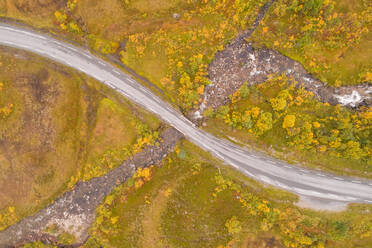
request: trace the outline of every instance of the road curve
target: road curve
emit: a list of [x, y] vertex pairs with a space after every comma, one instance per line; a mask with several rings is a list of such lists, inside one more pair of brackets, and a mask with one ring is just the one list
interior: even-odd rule
[[129, 99], [156, 114], [163, 120], [184, 134], [187, 139], [235, 168], [250, 177], [261, 182], [292, 192], [304, 198], [329, 204], [344, 204], [353, 202], [364, 203], [372, 203], [372, 181], [348, 177], [337, 176], [327, 173], [323, 173], [294, 166], [258, 153], [246, 150], [225, 140], [217, 138], [201, 130], [176, 110], [128, 75], [84, 49], [56, 39], [48, 35], [39, 33], [35, 31], [7, 24], [0, 24], [0, 45], [26, 50], [37, 54], [73, 68], [86, 74], [114, 89]]

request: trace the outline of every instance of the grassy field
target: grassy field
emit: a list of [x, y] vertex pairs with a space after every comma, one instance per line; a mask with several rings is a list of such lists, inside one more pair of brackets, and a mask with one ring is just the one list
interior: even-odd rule
[[118, 165], [134, 151], [133, 147], [142, 148], [145, 144], [139, 144], [142, 138], [159, 128], [160, 122], [154, 117], [134, 106], [110, 90], [85, 76], [75, 73], [68, 69], [27, 53], [7, 49], [0, 51], [0, 80], [1, 84], [0, 95], [0, 168], [1, 172], [0, 181], [0, 230], [18, 219], [35, 212], [55, 198], [68, 187], [72, 187], [77, 180], [82, 179], [87, 180], [93, 177], [102, 175], [112, 168]]
[[372, 210], [368, 205], [351, 205], [346, 211], [337, 213], [318, 212], [297, 208], [293, 204], [296, 200], [296, 196], [268, 187], [264, 187], [220, 163], [186, 141], [164, 160], [161, 168], [152, 167], [146, 172], [137, 173], [131, 180], [116, 189], [105, 201], [97, 211], [98, 216], [91, 230], [91, 237], [83, 247], [90, 248], [99, 247], [236, 247], [369, 247], [372, 243], [371, 234], [372, 222], [371, 215], [365, 214]]
[[326, 83], [337, 86], [357, 84], [368, 81], [371, 82], [372, 64], [371, 56], [372, 52], [371, 17], [372, 6], [369, 1], [365, 0], [314, 0], [308, 1], [302, 0], [296, 1], [284, 0], [280, 0], [273, 5], [262, 23], [251, 38], [257, 47], [264, 46], [277, 50], [286, 55], [298, 61], [310, 72]]

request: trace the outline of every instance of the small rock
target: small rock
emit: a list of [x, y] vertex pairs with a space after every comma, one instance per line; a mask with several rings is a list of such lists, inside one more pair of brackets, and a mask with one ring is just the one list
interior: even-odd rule
[[176, 13], [173, 13], [173, 18], [177, 20], [180, 19], [181, 15], [180, 17], [180, 14]]

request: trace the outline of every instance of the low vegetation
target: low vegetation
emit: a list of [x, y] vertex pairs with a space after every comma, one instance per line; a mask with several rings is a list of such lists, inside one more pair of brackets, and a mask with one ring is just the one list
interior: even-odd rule
[[7, 93], [6, 89], [4, 89], [4, 83], [0, 82], [0, 105], [0, 118], [3, 119], [4, 119], [8, 118], [13, 111], [13, 104], [6, 101], [9, 99], [6, 99], [8, 94]]
[[193, 4], [192, 9], [184, 13], [180, 21], [173, 24], [165, 25], [156, 31], [151, 33], [137, 33], [129, 36], [126, 45], [126, 51], [121, 51], [120, 54], [123, 62], [149, 78], [161, 88], [165, 90], [172, 101], [176, 103], [185, 112], [199, 105], [204, 91], [204, 87], [210, 83], [207, 77], [207, 67], [213, 58], [215, 53], [219, 50], [241, 30], [248, 29], [255, 19], [261, 6], [268, 1], [237, 1], [205, 1], [200, 4]]
[[[288, 160], [309, 163], [308, 161], [325, 169], [362, 176], [372, 177], [372, 144], [370, 139], [372, 131], [372, 108], [363, 108], [357, 112], [338, 106], [332, 106], [327, 103], [322, 103], [316, 100], [313, 93], [297, 87], [295, 81], [283, 75], [272, 75], [272, 77], [264, 83], [254, 86], [243, 85], [238, 91], [231, 96], [231, 103], [221, 107], [215, 112], [209, 110], [204, 113], [210, 118], [207, 129], [222, 135], [236, 137], [243, 143], [257, 144], [265, 149], [270, 147], [279, 152]], [[226, 125], [233, 129], [226, 128]]]
[[303, 64], [307, 71], [311, 72], [324, 82], [334, 86], [357, 84], [364, 82], [372, 82], [372, 64], [371, 60], [372, 48], [371, 44], [372, 6], [369, 0], [278, 0], [266, 15], [262, 23], [253, 35], [252, 39], [257, 47], [265, 46], [279, 51]]

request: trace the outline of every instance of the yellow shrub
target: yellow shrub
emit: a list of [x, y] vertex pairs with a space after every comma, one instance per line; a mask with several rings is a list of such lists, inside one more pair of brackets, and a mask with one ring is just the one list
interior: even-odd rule
[[285, 128], [289, 128], [294, 127], [296, 119], [297, 118], [293, 115], [289, 115], [285, 116], [285, 117], [283, 121], [282, 127]]

